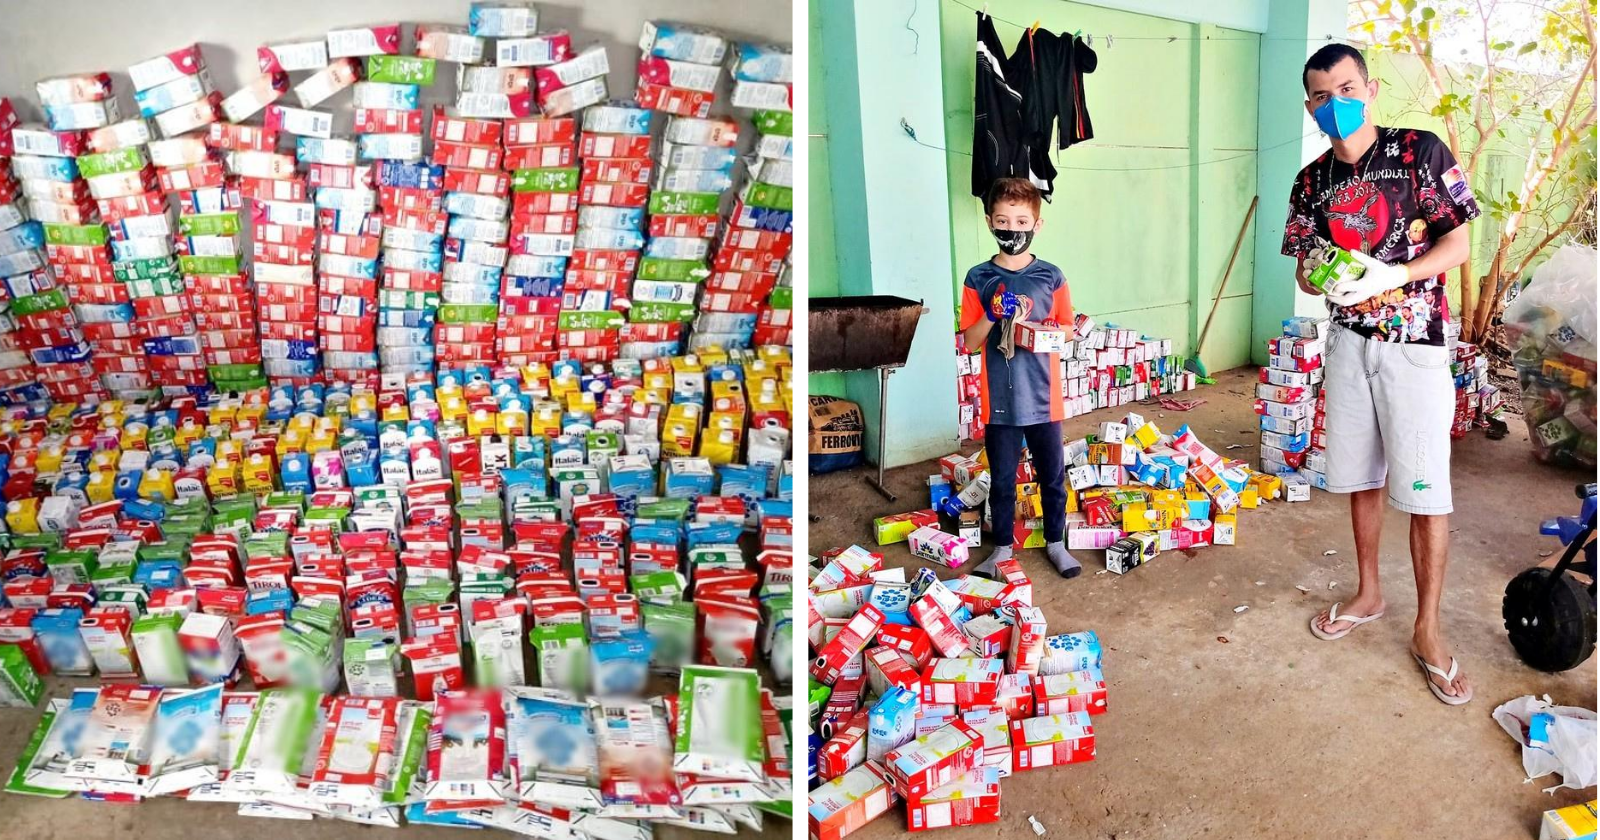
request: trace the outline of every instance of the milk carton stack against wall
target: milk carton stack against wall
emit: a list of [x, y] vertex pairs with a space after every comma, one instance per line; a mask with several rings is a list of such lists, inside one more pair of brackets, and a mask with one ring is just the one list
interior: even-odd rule
[[661, 351], [670, 345], [648, 343], [650, 338], [680, 340], [699, 310], [700, 287], [709, 273], [709, 255], [718, 230], [722, 193], [731, 187], [739, 134], [737, 123], [725, 118], [710, 118], [729, 42], [723, 36], [707, 29], [651, 20], [642, 28], [635, 100], [641, 107], [669, 115], [651, 174], [647, 176], [654, 189], [649, 201], [649, 239], [635, 279], [630, 320], [642, 342], [631, 350], [639, 355]]
[[[118, 142], [134, 142], [143, 136], [159, 192], [127, 197], [101, 206], [115, 239], [136, 224], [169, 228], [162, 236], [173, 244], [172, 256], [155, 253], [119, 253], [139, 249], [124, 245], [116, 255], [141, 325], [154, 383], [171, 394], [211, 384], [226, 390], [241, 390], [265, 385], [249, 260], [244, 248], [241, 198], [274, 198], [274, 192], [261, 186], [286, 176], [270, 152], [277, 133], [221, 122], [222, 118], [240, 119], [258, 110], [274, 90], [268, 78], [227, 99], [214, 88], [199, 45], [192, 44], [145, 60], [129, 68], [140, 110], [140, 122], [119, 124]], [[181, 276], [180, 299], [174, 301], [165, 287], [167, 272]], [[235, 169], [232, 155], [237, 152], [256, 155]], [[165, 217], [159, 224], [150, 210]]]
[[[659, 354], [659, 347], [676, 347], [682, 324], [639, 321], [641, 301], [633, 295], [644, 241], [645, 204], [649, 197], [651, 131], [655, 114], [627, 101], [609, 101], [585, 110], [578, 140], [580, 179], [576, 247], [572, 269], [567, 272], [564, 307], [581, 311], [603, 309], [616, 311], [614, 333], [608, 325], [607, 340], [614, 336], [617, 344], [607, 350], [625, 358], [648, 358]], [[626, 324], [619, 313], [630, 302]]]
[[1284, 481], [1283, 491], [1288, 501], [1308, 501], [1310, 486], [1326, 489], [1325, 418], [1325, 397], [1321, 387], [1324, 375], [1323, 359], [1329, 325], [1328, 319], [1298, 316], [1283, 320], [1283, 335], [1268, 340], [1269, 364], [1260, 371], [1255, 410], [1260, 417], [1261, 435], [1260, 469], [1265, 473], [1278, 476]]
[[271, 385], [306, 385], [322, 381], [318, 315], [320, 289], [317, 260], [320, 228], [333, 228], [333, 214], [318, 214], [319, 202], [335, 196], [321, 196], [322, 189], [359, 189], [349, 176], [355, 144], [349, 138], [332, 138], [332, 111], [315, 109], [339, 91], [352, 86], [358, 69], [352, 59], [330, 61], [328, 39], [318, 38], [261, 45], [257, 53], [261, 76], [223, 102], [228, 118], [238, 123], [260, 111], [264, 126], [254, 130], [243, 126], [218, 131], [235, 136], [227, 157], [232, 170], [251, 179], [252, 252], [263, 369]]
[[793, 119], [789, 94], [793, 79], [792, 55], [786, 47], [763, 44], [737, 43], [730, 48], [729, 64], [733, 80], [732, 104], [735, 109], [754, 109], [751, 116], [756, 132], [755, 144], [748, 157], [739, 196], [717, 249], [703, 304], [705, 311], [747, 314], [752, 303], [758, 316], [751, 343], [787, 342], [792, 328], [792, 233], [794, 172], [792, 147]]
[[[36, 87], [48, 125], [20, 125], [11, 132], [16, 155], [10, 163], [31, 214], [41, 225], [25, 227], [8, 247], [27, 246], [5, 258], [8, 292], [12, 299], [11, 312], [18, 319], [19, 339], [33, 362], [39, 380], [54, 401], [77, 402], [103, 397], [105, 392], [90, 361], [91, 351], [78, 316], [97, 313], [74, 311], [72, 289], [57, 286], [57, 276], [101, 279], [110, 263], [109, 238], [88, 183], [75, 160], [88, 153], [88, 129], [103, 127], [121, 119], [108, 73], [92, 73], [41, 80]], [[123, 320], [121, 331], [132, 335], [131, 314], [123, 310], [107, 315]]]
[[42, 226], [29, 221], [25, 202], [21, 194], [21, 185], [13, 173], [12, 164], [13, 147], [12, 132], [19, 120], [9, 99], [0, 98], [0, 279], [0, 299], [7, 303], [6, 312], [0, 315], [0, 404], [8, 405], [44, 398], [44, 392], [35, 379], [36, 373], [16, 317], [9, 310], [9, 302], [17, 296], [14, 286], [26, 294], [32, 293], [27, 269], [20, 271], [21, 277], [13, 282], [13, 268], [36, 261], [42, 266], [45, 261], [37, 253], [42, 241]]

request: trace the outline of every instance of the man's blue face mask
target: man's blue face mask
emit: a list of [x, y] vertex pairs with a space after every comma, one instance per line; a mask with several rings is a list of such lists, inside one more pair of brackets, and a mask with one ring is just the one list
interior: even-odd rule
[[1322, 131], [1331, 137], [1341, 140], [1347, 139], [1365, 124], [1366, 103], [1357, 99], [1333, 96], [1313, 111], [1314, 120]]

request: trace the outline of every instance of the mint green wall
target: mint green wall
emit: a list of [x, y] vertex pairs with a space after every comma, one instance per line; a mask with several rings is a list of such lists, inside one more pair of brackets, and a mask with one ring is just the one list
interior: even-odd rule
[[1329, 32], [1341, 36], [1346, 30], [1347, 0], [1273, 0], [1267, 28], [1261, 43], [1257, 95], [1257, 137], [1260, 150], [1255, 166], [1262, 197], [1255, 242], [1256, 290], [1251, 321], [1251, 357], [1254, 364], [1267, 363], [1266, 340], [1282, 333], [1282, 319], [1295, 315], [1320, 316], [1327, 311], [1321, 298], [1301, 292], [1294, 280], [1295, 262], [1280, 253], [1290, 190], [1300, 169], [1327, 149], [1327, 142], [1304, 109], [1305, 95], [1300, 73], [1307, 58], [1326, 43]]
[[[880, 458], [889, 467], [950, 453], [957, 444], [956, 370], [952, 330], [954, 301], [950, 293], [950, 224], [942, 155], [909, 142], [897, 124], [901, 118], [917, 127], [925, 142], [943, 147], [944, 99], [939, 85], [938, 8], [933, 2], [920, 3], [909, 13], [897, 4], [819, 0], [813, 8], [819, 22], [811, 40], [821, 50], [812, 60], [821, 66], [822, 107], [825, 117], [837, 293], [841, 295], [894, 295], [925, 302], [926, 310], [913, 340], [907, 364], [892, 376], [889, 392], [887, 450]], [[877, 461], [878, 379], [874, 371], [845, 375], [844, 395], [860, 404], [867, 419], [867, 457]]]
[[[809, 297], [833, 297], [840, 295], [831, 186], [829, 131], [826, 103], [827, 93], [823, 80], [825, 63], [822, 59], [822, 30], [820, 9], [824, 0], [808, 0], [808, 89], [807, 104], [808, 132], [811, 136], [806, 139], [808, 162], [807, 216], [808, 248], [807, 292]], [[845, 392], [845, 375], [836, 373], [822, 373], [809, 376], [809, 393], [842, 396]]]
[[[1059, 170], [1054, 201], [1042, 210], [1045, 226], [1035, 240], [1035, 254], [1060, 266], [1068, 279], [1075, 308], [1097, 319], [1172, 340], [1187, 353], [1204, 322], [1255, 187], [1256, 97], [1253, 82], [1257, 75], [1258, 37], [1252, 33], [1055, 0], [1015, 0], [990, 5], [1002, 43], [1013, 50], [1022, 30], [1004, 21], [1032, 22], [1056, 31], [1110, 32], [1125, 36], [1108, 47], [1097, 39], [1098, 69], [1084, 78], [1095, 139], [1054, 155]], [[968, 195], [971, 160], [971, 151], [976, 13], [944, 0], [941, 44], [950, 154], [945, 155], [950, 182], [956, 290], [966, 268], [990, 257], [994, 251], [979, 199]], [[1248, 363], [1254, 267], [1248, 231], [1202, 357], [1210, 369], [1221, 370]]]
[[1258, 32], [1266, 30], [1270, 6], [1275, 4], [1266, 0], [1207, 0], [1203, 3], [1197, 3], [1192, 0], [1081, 0], [1086, 5], [1099, 6], [1179, 21], [1195, 23], [1211, 23], [1219, 26]]

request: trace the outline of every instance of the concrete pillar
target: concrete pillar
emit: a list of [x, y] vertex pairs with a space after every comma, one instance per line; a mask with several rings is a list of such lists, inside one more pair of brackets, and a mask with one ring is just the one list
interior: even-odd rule
[[[929, 311], [922, 316], [907, 364], [890, 378], [886, 466], [894, 467], [949, 453], [957, 444], [957, 399], [953, 325], [955, 303], [949, 291], [953, 274], [947, 176], [943, 152], [915, 144], [899, 127], [902, 119], [916, 128], [918, 140], [943, 148], [945, 112], [941, 86], [939, 3], [919, 3], [909, 22], [900, 4], [822, 0], [820, 28], [823, 81], [829, 129], [832, 198], [841, 295], [894, 295], [924, 301]], [[875, 372], [849, 374], [848, 397], [860, 404], [867, 419], [867, 455], [876, 462], [878, 383]]]
[[1321, 316], [1326, 310], [1322, 298], [1302, 293], [1294, 281], [1295, 261], [1280, 254], [1290, 190], [1300, 169], [1328, 148], [1328, 143], [1304, 108], [1305, 97], [1301, 74], [1305, 59], [1328, 42], [1326, 35], [1342, 41], [1346, 32], [1347, 0], [1270, 0], [1267, 26], [1260, 47], [1257, 180], [1261, 202], [1255, 247], [1255, 284], [1251, 358], [1257, 365], [1266, 363], [1265, 340], [1281, 333], [1281, 320], [1296, 315]]

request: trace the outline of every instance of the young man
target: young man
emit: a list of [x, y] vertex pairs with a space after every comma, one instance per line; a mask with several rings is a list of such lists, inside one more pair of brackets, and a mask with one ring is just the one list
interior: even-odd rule
[[1444, 329], [1449, 317], [1444, 274], [1465, 261], [1471, 244], [1466, 223], [1479, 215], [1466, 175], [1444, 143], [1427, 131], [1375, 126], [1370, 107], [1379, 90], [1358, 50], [1336, 43], [1319, 49], [1304, 65], [1306, 108], [1330, 139], [1332, 149], [1301, 170], [1292, 191], [1282, 253], [1301, 259], [1297, 282], [1306, 293], [1322, 294], [1305, 281], [1314, 265], [1306, 258], [1314, 248], [1329, 244], [1347, 250], [1366, 267], [1363, 276], [1326, 290], [1331, 322], [1325, 353], [1328, 490], [1350, 494], [1360, 587], [1350, 602], [1336, 604], [1311, 619], [1310, 629], [1320, 640], [1336, 640], [1385, 613], [1379, 584], [1378, 557], [1384, 502], [1410, 514], [1410, 543], [1419, 604], [1410, 651], [1435, 697], [1450, 705], [1469, 702], [1473, 692], [1445, 640], [1438, 616], [1448, 549], [1448, 514], [1452, 511], [1449, 432], [1456, 404]]
[[1034, 353], [1003, 341], [1004, 323], [1026, 320], [1057, 323], [1071, 329], [1073, 317], [1067, 283], [1059, 268], [1030, 254], [1032, 238], [1042, 225], [1040, 191], [1023, 178], [996, 179], [984, 200], [988, 222], [1001, 253], [970, 269], [965, 278], [961, 306], [961, 328], [967, 348], [983, 347], [981, 415], [987, 425], [985, 443], [992, 482], [989, 499], [995, 550], [974, 572], [994, 577], [997, 563], [1012, 556], [1017, 473], [1024, 442], [1030, 451], [1035, 478], [1041, 487], [1047, 557], [1062, 577], [1078, 576], [1082, 567], [1065, 549], [1065, 470], [1061, 424], [1063, 409], [1059, 353]]

